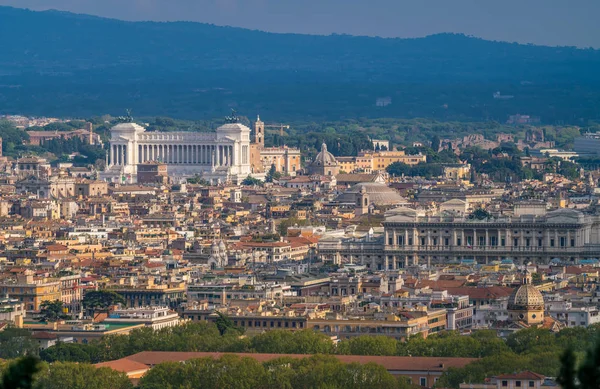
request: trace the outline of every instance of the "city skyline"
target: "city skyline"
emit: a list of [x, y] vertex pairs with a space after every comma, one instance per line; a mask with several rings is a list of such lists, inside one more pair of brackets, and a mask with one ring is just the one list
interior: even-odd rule
[[600, 47], [600, 28], [592, 16], [600, 13], [600, 3], [589, 0], [582, 0], [576, 8], [570, 3], [560, 0], [545, 1], [533, 0], [525, 3], [509, 0], [499, 3], [484, 3], [471, 0], [459, 0], [451, 2], [439, 0], [430, 0], [422, 2], [381, 0], [372, 5], [357, 1], [328, 0], [319, 2], [311, 0], [300, 3], [269, 0], [203, 0], [199, 1], [177, 0], [168, 3], [160, 0], [134, 0], [125, 2], [114, 0], [100, 2], [89, 0], [0, 0], [0, 5], [39, 10], [54, 9], [133, 21], [192, 21], [282, 33], [296, 33], [326, 35], [334, 33], [342, 34], [405, 38], [418, 37], [447, 32], [477, 36], [484, 39], [554, 46]]

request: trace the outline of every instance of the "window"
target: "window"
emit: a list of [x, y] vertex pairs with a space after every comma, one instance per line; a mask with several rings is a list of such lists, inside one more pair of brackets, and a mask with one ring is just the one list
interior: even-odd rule
[[531, 388], [535, 386], [535, 385], [534, 381], [529, 381], [528, 386]]
[[420, 377], [420, 386], [425, 387], [427, 386], [427, 381], [426, 377]]
[[519, 242], [519, 239], [518, 238], [514, 238], [513, 245], [515, 247], [517, 247]]
[[543, 240], [541, 239], [543, 238], [539, 238], [538, 241], [538, 247], [542, 247]]
[[550, 245], [551, 247], [555, 247], [555, 241], [554, 239], [550, 239]]
[[575, 247], [575, 239], [571, 239], [570, 244], [571, 247]]
[[515, 384], [516, 387], [521, 387], [521, 381], [516, 381]]
[[507, 387], [508, 386], [508, 382], [504, 380], [503, 382], [502, 380], [502, 387]]
[[505, 238], [501, 238], [501, 246], [505, 246], [506, 245], [506, 241]]
[[461, 242], [462, 244], [461, 239], [461, 238], [457, 238], [457, 246], [461, 246]]
[[566, 238], [564, 237], [560, 237], [560, 247], [565, 247], [566, 245]]

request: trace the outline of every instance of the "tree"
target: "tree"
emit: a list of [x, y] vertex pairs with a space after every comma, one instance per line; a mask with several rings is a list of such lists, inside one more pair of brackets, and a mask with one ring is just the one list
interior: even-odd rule
[[235, 326], [232, 320], [222, 313], [218, 311], [215, 312], [218, 316], [218, 317], [215, 322], [216, 325], [219, 332], [221, 336], [225, 335], [225, 333], [231, 330], [242, 332], [242, 331], [239, 327]]
[[50, 301], [46, 301], [41, 302], [40, 308], [41, 320], [48, 322], [56, 322], [62, 319], [69, 318], [69, 315], [65, 314], [63, 308], [63, 304], [60, 300]]
[[57, 362], [50, 365], [48, 369], [44, 371], [34, 385], [34, 389], [133, 389], [133, 385], [126, 375], [126, 374], [107, 367], [98, 368], [88, 364], [68, 363]]
[[10, 364], [3, 373], [0, 379], [0, 389], [30, 389], [33, 387], [34, 377], [42, 368], [42, 364], [38, 357], [32, 356], [26, 356]]
[[439, 151], [440, 145], [440, 140], [439, 136], [435, 135], [432, 138], [431, 143], [431, 147], [433, 150], [433, 151], [437, 153]]
[[273, 330], [252, 337], [250, 343], [251, 348], [257, 352], [262, 353], [293, 354], [328, 354], [333, 352], [333, 344], [329, 337], [321, 333], [309, 330], [294, 331], [282, 330]]
[[264, 183], [260, 180], [249, 175], [242, 181], [242, 185], [251, 186], [262, 186], [263, 184]]
[[407, 164], [400, 162], [394, 162], [387, 167], [386, 170], [389, 174], [393, 176], [397, 176], [410, 175], [411, 169], [411, 167]]
[[276, 168], [274, 164], [272, 164], [266, 176], [266, 182], [270, 183], [281, 178], [281, 173], [277, 172]]
[[13, 327], [9, 327], [0, 332], [0, 359], [11, 359], [33, 354], [33, 355], [37, 354], [39, 347], [37, 343], [31, 337], [31, 333], [25, 329]]
[[59, 343], [40, 352], [40, 357], [43, 361], [50, 362], [67, 362], [90, 363], [96, 363], [101, 362], [99, 349], [96, 343], [88, 344], [80, 344], [59, 342]]
[[382, 336], [374, 336], [364, 335], [340, 342], [337, 352], [340, 354], [361, 355], [368, 355], [391, 356], [396, 354], [397, 348], [397, 342], [394, 338]]
[[598, 337], [594, 343], [589, 347], [582, 362], [576, 368], [576, 357], [573, 349], [569, 347], [561, 356], [561, 365], [559, 374], [556, 381], [565, 389], [597, 389], [600, 382], [600, 337]]
[[101, 290], [99, 291], [91, 291], [86, 293], [82, 301], [82, 305], [84, 309], [91, 312], [100, 311], [107, 311], [111, 307], [119, 304], [123, 305], [127, 304], [125, 300], [120, 294], [110, 291]]
[[262, 364], [251, 358], [244, 358], [234, 355], [225, 355], [218, 359], [214, 359], [210, 357], [187, 360], [185, 364], [170, 362], [162, 363], [155, 366], [146, 374], [142, 378], [139, 385], [139, 389], [187, 388], [204, 388], [208, 389], [227, 388], [234, 388], [249, 389], [265, 387], [268, 380], [266, 371]]
[[2, 139], [2, 150], [6, 156], [6, 154], [15, 154], [14, 151], [16, 146], [20, 146], [24, 142], [29, 140], [28, 134], [24, 131], [16, 128], [11, 122], [4, 120], [0, 120], [0, 136]]

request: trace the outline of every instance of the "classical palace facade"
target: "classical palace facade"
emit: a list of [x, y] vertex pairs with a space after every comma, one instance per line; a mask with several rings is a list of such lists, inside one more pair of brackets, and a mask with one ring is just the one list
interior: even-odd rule
[[118, 124], [111, 129], [110, 150], [107, 155], [106, 168], [99, 176], [105, 180], [117, 182], [136, 182], [138, 165], [152, 161], [157, 161], [166, 164], [169, 176], [182, 178], [198, 175], [213, 183], [226, 182], [239, 183], [251, 173], [250, 164], [250, 128], [236, 122], [228, 123], [220, 127], [213, 133], [183, 132], [147, 132], [144, 127], [134, 123], [128, 122]]
[[429, 217], [415, 210], [402, 207], [388, 211], [385, 218], [383, 234], [369, 234], [364, 237], [326, 237], [319, 244], [319, 254], [326, 260], [362, 264], [375, 270], [393, 270], [419, 264], [446, 263], [454, 261], [465, 261], [481, 263], [510, 259], [517, 263], [548, 263], [554, 259], [574, 264], [583, 259], [600, 257], [600, 217], [584, 214], [578, 210], [560, 209], [540, 215], [529, 215], [509, 216], [479, 220], [442, 214]]

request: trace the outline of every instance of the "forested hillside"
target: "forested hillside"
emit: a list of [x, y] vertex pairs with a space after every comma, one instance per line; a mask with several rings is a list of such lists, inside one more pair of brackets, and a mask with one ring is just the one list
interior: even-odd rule
[[[558, 48], [495, 42], [453, 34], [443, 34], [417, 39], [389, 39], [340, 35], [320, 36], [270, 33], [196, 23], [127, 22], [53, 11], [38, 12], [0, 6], [0, 113], [87, 116], [106, 113], [119, 114], [125, 108], [131, 108], [139, 115], [158, 115], [197, 119], [223, 116], [231, 106], [250, 116], [259, 113], [278, 119], [309, 118], [334, 120], [362, 117], [429, 117], [458, 120], [468, 119], [506, 121], [507, 115], [519, 113], [540, 116], [545, 123], [579, 123], [600, 117], [600, 51], [562, 47]], [[504, 98], [494, 98], [493, 94], [499, 91]]]

